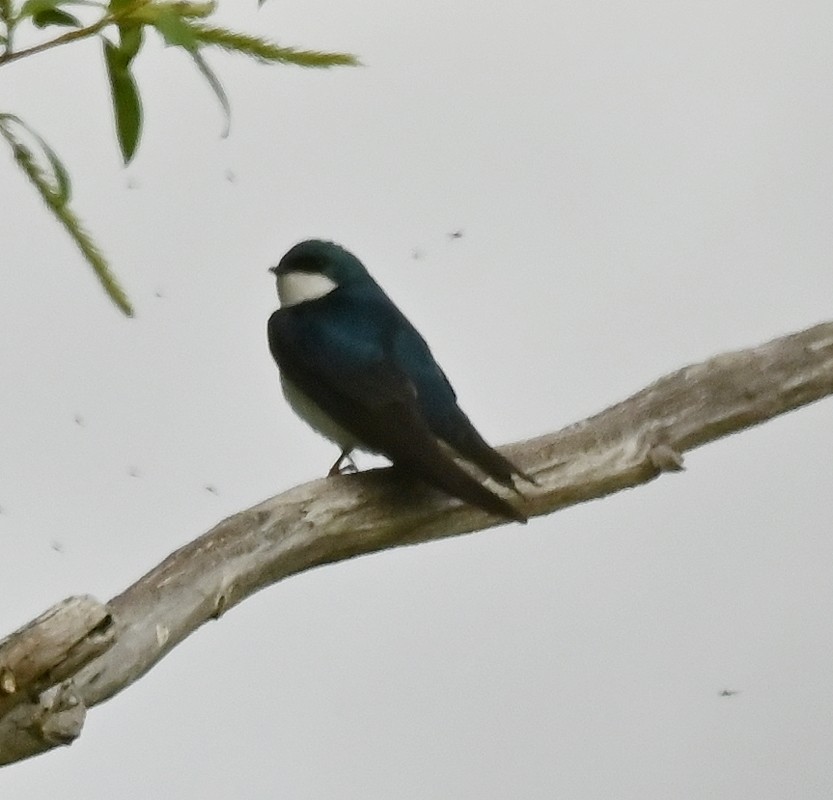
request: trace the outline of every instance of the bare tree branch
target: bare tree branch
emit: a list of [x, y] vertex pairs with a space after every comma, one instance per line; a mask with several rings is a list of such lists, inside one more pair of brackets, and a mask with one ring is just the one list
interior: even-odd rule
[[[379, 550], [453, 536], [498, 525], [502, 521], [413, 484], [388, 469], [309, 482], [233, 516], [179, 550], [106, 605], [115, 643], [68, 678], [45, 692], [18, 696], [16, 667], [5, 655], [21, 636], [32, 636], [28, 627], [0, 644], [0, 692], [13, 710], [0, 718], [0, 765], [70, 742], [80, 731], [84, 711], [129, 686], [197, 628], [264, 587], [312, 567]], [[559, 432], [510, 446], [503, 449], [540, 483], [528, 491], [527, 512], [540, 515], [650, 481], [663, 472], [681, 470], [683, 452], [833, 394], [833, 321], [750, 349], [724, 354], [668, 375], [623, 402]]]
[[42, 691], [74, 675], [79, 669], [109, 648], [114, 640], [111, 627], [112, 619], [103, 605], [90, 596], [68, 598], [0, 642], [0, 719], [28, 695], [36, 696]]
[[[24, 758], [43, 749], [46, 742], [51, 746], [70, 743], [79, 735], [85, 718], [85, 706], [71, 689], [71, 679], [79, 669], [107, 650], [115, 641], [112, 619], [106, 608], [92, 597], [83, 596], [66, 599], [0, 642], [0, 736], [0, 751], [4, 763]], [[21, 713], [15, 713], [15, 708], [22, 705]]]

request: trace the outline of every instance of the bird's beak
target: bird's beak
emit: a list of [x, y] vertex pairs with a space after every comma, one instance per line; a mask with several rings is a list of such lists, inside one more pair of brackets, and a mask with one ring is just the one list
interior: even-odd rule
[[273, 275], [277, 276], [278, 266], [273, 266], [268, 269], [268, 272], [272, 273]]

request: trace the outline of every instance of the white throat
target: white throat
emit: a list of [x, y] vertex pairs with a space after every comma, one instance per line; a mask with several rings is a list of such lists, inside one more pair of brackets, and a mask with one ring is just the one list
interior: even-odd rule
[[313, 273], [294, 271], [279, 275], [277, 279], [277, 289], [280, 302], [282, 307], [287, 307], [324, 297], [336, 288], [337, 284], [330, 278], [320, 273]]

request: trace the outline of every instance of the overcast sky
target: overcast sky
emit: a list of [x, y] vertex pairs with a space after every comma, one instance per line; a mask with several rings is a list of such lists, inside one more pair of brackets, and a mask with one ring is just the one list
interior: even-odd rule
[[[0, 203], [3, 225], [0, 361], [0, 637], [71, 593], [112, 597], [169, 553], [225, 517], [326, 471], [337, 452], [294, 417], [281, 397], [264, 326], [277, 301], [268, 268], [296, 241], [312, 236], [335, 239], [357, 254], [426, 336], [479, 429], [496, 444], [558, 429], [622, 399], [667, 372], [725, 350], [750, 346], [833, 317], [833, 7], [828, 0], [522, 3], [272, 0], [264, 5], [223, 0], [223, 21], [287, 44], [354, 52], [366, 66], [325, 72], [256, 65], [218, 52], [206, 56], [224, 82], [234, 110], [230, 137], [212, 95], [184, 56], [151, 43], [136, 64], [147, 124], [136, 163], [123, 170], [113, 134], [99, 45], [87, 42], [4, 67], [0, 110], [19, 113], [53, 145], [72, 169], [76, 208], [108, 253], [138, 312], [128, 321], [107, 301], [84, 263], [0, 146]], [[833, 793], [833, 492], [833, 401], [828, 400], [688, 454], [684, 473], [543, 519], [322, 568], [270, 588], [192, 636], [141, 681], [90, 714], [78, 743], [0, 771], [0, 796], [4, 798], [287, 798], [336, 799], [669, 798], [829, 800]]]

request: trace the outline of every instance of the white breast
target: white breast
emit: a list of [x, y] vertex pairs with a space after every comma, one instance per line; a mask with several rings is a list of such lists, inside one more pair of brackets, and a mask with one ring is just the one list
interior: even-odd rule
[[289, 272], [277, 276], [277, 290], [282, 307], [287, 307], [324, 297], [336, 288], [337, 284], [327, 276], [319, 273], [295, 272]]
[[292, 383], [281, 376], [281, 385], [283, 393], [290, 405], [296, 413], [300, 417], [316, 431], [345, 450], [349, 450], [361, 446], [352, 435], [338, 424], [305, 394]]

